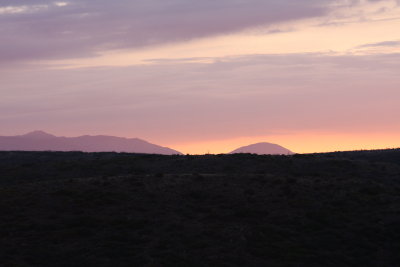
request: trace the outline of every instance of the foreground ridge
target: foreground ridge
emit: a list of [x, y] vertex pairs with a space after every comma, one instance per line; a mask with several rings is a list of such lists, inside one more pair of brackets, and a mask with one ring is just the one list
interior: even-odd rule
[[0, 265], [6, 266], [275, 266], [397, 266], [399, 261], [400, 237], [399, 233], [400, 149], [390, 150], [282, 156], [245, 154], [192, 156], [175, 155], [169, 156], [120, 153], [42, 152], [0, 152], [0, 237]]

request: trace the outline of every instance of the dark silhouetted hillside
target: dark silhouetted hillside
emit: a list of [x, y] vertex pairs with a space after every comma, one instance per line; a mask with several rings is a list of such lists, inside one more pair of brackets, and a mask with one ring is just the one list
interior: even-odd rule
[[244, 154], [191, 156], [175, 155], [171, 156], [121, 153], [44, 152], [0, 152], [0, 266], [170, 266], [333, 266], [400, 266], [400, 150], [383, 150], [283, 156]]

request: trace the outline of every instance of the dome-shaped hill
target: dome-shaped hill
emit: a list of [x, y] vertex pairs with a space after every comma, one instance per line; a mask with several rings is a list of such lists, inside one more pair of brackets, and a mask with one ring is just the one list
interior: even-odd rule
[[279, 145], [265, 142], [254, 144], [248, 146], [244, 146], [237, 149], [229, 153], [232, 154], [243, 153], [247, 153], [263, 155], [267, 154], [280, 155], [289, 155], [294, 154], [293, 152]]

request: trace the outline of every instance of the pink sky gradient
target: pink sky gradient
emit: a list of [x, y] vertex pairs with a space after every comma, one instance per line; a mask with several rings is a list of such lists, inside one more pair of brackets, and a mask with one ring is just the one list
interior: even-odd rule
[[15, 1], [0, 0], [0, 123], [0, 135], [16, 135], [39, 129], [61, 136], [76, 136], [86, 134], [103, 134], [127, 137], [136, 137], [188, 153], [224, 153], [241, 146], [259, 142], [277, 143], [296, 152], [310, 152], [353, 149], [395, 147], [400, 146], [400, 125], [398, 121], [400, 93], [400, 38], [398, 30], [400, 23], [400, 1], [389, 0], [361, 1], [305, 0], [265, 1], [160, 1], [95, 1]]

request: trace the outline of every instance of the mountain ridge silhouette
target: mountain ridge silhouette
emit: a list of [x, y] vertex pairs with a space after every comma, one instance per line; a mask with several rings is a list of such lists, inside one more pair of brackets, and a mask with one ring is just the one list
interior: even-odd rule
[[84, 135], [76, 137], [66, 137], [56, 136], [40, 130], [36, 130], [23, 135], [11, 136], [0, 136], [0, 150], [13, 151], [18, 151], [22, 150], [27, 151], [71, 151], [94, 152], [122, 152], [133, 153], [156, 154], [169, 155], [182, 154], [181, 152], [167, 147], [160, 146], [138, 138], [129, 138], [101, 135]]
[[[166, 147], [151, 143], [145, 140], [137, 138], [130, 138], [105, 135], [83, 135], [75, 137], [56, 136], [41, 130], [35, 130], [22, 135], [10, 136], [0, 136], [0, 150], [7, 151], [71, 151], [94, 152], [115, 152], [138, 153], [151, 154], [174, 155], [183, 155], [179, 151]], [[241, 147], [234, 150], [227, 154], [247, 153], [263, 155], [269, 154], [276, 155], [290, 155], [295, 153], [277, 144], [265, 142], [261, 142]]]

